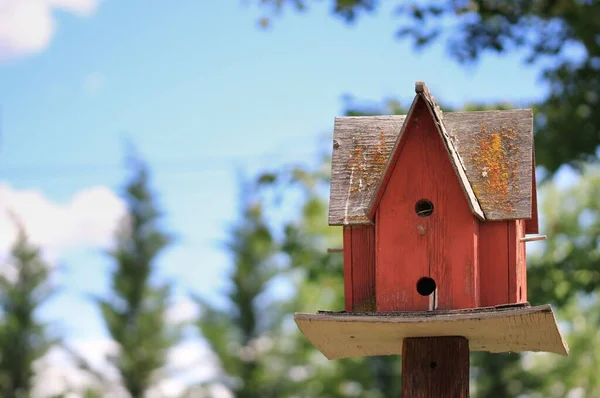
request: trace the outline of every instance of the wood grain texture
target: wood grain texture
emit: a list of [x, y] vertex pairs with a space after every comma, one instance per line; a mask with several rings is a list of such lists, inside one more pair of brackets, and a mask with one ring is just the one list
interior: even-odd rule
[[403, 340], [402, 357], [402, 397], [409, 398], [437, 398], [441, 397], [454, 398], [469, 398], [469, 341], [463, 337], [440, 337], [408, 338]]
[[[477, 268], [478, 264], [477, 242], [479, 221], [472, 214], [443, 143], [425, 102], [420, 101], [415, 106], [403, 138], [404, 142], [395, 164], [391, 165], [392, 172], [378, 208], [377, 223], [377, 264], [376, 279], [377, 311], [429, 310], [429, 297], [420, 295], [416, 289], [417, 281], [423, 277], [433, 278], [437, 286], [437, 301], [439, 309], [469, 308], [478, 306]], [[423, 199], [431, 201], [434, 207], [432, 215], [425, 217], [417, 216], [415, 209], [416, 202]]]
[[[443, 124], [464, 168], [468, 179], [473, 187], [486, 219], [493, 220], [528, 218], [532, 216], [531, 196], [532, 170], [533, 119], [531, 109], [519, 110], [472, 112], [448, 112], [443, 114]], [[391, 154], [406, 117], [399, 116], [340, 117], [335, 119], [329, 216], [329, 224], [334, 225], [361, 224], [372, 222], [367, 216], [369, 205]], [[496, 164], [501, 167], [492, 184], [490, 182], [490, 166], [496, 171]], [[504, 175], [501, 170], [513, 167], [516, 174]]]
[[404, 123], [402, 124], [400, 132], [397, 136], [389, 155], [386, 159], [379, 178], [374, 182], [374, 189], [371, 189], [370, 195], [366, 208], [366, 219], [373, 220], [376, 216], [378, 209], [381, 200], [396, 166], [406, 140], [407, 130], [411, 130], [409, 126], [420, 116], [415, 116], [415, 112], [418, 113], [422, 112], [423, 105], [423, 101], [417, 96], [412, 103]]
[[418, 337], [463, 336], [469, 340], [470, 351], [509, 352], [540, 351], [568, 355], [568, 348], [561, 335], [550, 305], [543, 306], [499, 309], [482, 309], [455, 311], [396, 314], [366, 314], [362, 315], [346, 314], [295, 314], [294, 318], [297, 325], [308, 340], [329, 359], [336, 359], [352, 357], [387, 355], [400, 355], [402, 351], [403, 338]]
[[493, 306], [509, 303], [509, 242], [508, 221], [494, 221], [490, 222], [481, 223], [479, 230], [479, 253], [480, 275], [480, 306]]
[[535, 150], [533, 150], [532, 167], [532, 218], [526, 221], [526, 227], [525, 234], [539, 234], [538, 206], [537, 201], [537, 185], [535, 169]]
[[330, 194], [329, 223], [335, 225], [362, 224], [371, 222], [366, 215], [367, 208], [373, 192], [382, 176], [384, 168], [403, 124], [405, 116], [380, 116], [376, 117], [340, 117], [335, 119], [334, 140], [332, 160], [332, 178]]
[[509, 257], [508, 275], [509, 283], [508, 297], [509, 303], [518, 303], [527, 301], [526, 265], [526, 261], [525, 242], [521, 242], [521, 238], [525, 236], [525, 221], [521, 220], [516, 220], [508, 222], [509, 227], [508, 232], [508, 241], [509, 245], [508, 249]]
[[343, 233], [344, 266], [344, 307], [346, 311], [353, 311], [353, 301], [352, 292], [353, 294], [352, 285], [353, 287], [352, 278], [352, 230], [350, 226], [345, 226]]
[[375, 284], [375, 229], [373, 225], [366, 225], [351, 228], [352, 240], [352, 299], [353, 303], [352, 307], [354, 312], [375, 311], [376, 307]]
[[483, 209], [487, 220], [522, 219], [531, 218], [533, 146], [533, 115], [531, 110], [511, 110], [507, 111], [459, 112], [452, 116], [460, 119], [460, 123], [453, 124], [449, 129], [467, 170], [467, 175]]
[[509, 221], [499, 221], [483, 223], [480, 226], [479, 256], [480, 266], [480, 302], [482, 306], [492, 306], [506, 304], [511, 304], [527, 302], [526, 254], [525, 242], [520, 241], [525, 235], [525, 220], [511, 220]]

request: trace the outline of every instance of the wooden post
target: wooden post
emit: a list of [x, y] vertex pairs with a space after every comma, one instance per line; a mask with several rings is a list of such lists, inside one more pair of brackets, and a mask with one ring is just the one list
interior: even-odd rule
[[403, 340], [402, 355], [402, 398], [436, 398], [440, 397], [451, 398], [469, 398], [469, 344], [467, 339], [463, 337], [427, 337], [423, 338], [407, 338]]

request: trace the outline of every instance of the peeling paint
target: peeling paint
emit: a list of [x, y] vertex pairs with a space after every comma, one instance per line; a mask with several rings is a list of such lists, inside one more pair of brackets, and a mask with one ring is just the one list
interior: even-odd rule
[[499, 131], [488, 132], [486, 125], [482, 123], [480, 132], [477, 136], [479, 151], [473, 155], [473, 161], [480, 171], [481, 178], [473, 184], [473, 189], [484, 209], [500, 209], [506, 212], [514, 211], [510, 193], [518, 188], [516, 179], [517, 157], [514, 153], [519, 150], [516, 141], [517, 132], [515, 128], [502, 126]]

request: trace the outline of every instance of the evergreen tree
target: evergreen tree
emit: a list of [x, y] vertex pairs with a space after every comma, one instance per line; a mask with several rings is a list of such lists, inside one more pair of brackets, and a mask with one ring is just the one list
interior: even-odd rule
[[29, 241], [23, 226], [19, 222], [15, 221], [18, 231], [18, 236], [10, 252], [10, 256], [4, 265], [5, 271], [0, 276], [0, 396], [7, 398], [24, 398], [29, 397], [34, 374], [33, 363], [44, 355], [56, 341], [48, 336], [47, 326], [37, 320], [35, 314], [39, 307], [46, 302], [53, 291], [49, 281], [50, 271], [49, 265], [42, 260], [39, 249]]
[[268, 285], [276, 275], [277, 269], [274, 260], [276, 245], [271, 232], [265, 221], [260, 203], [254, 200], [250, 186], [246, 185], [241, 194], [241, 219], [232, 229], [225, 246], [231, 255], [233, 264], [229, 279], [230, 283], [226, 307], [220, 308], [200, 297], [194, 297], [201, 308], [202, 313], [197, 325], [220, 362], [222, 373], [219, 381], [227, 386], [237, 398], [266, 397], [281, 397], [281, 373], [284, 369], [269, 369], [267, 357], [273, 348], [270, 343], [276, 331], [281, 312], [273, 308], [269, 310], [260, 304], [260, 299], [267, 291]]
[[114, 262], [111, 278], [111, 298], [99, 300], [102, 316], [110, 335], [120, 346], [120, 352], [111, 360], [119, 371], [125, 388], [133, 398], [141, 398], [155, 380], [158, 371], [165, 366], [167, 352], [179, 339], [179, 329], [165, 323], [165, 314], [167, 310], [170, 293], [170, 284], [155, 285], [152, 280], [156, 267], [156, 259], [161, 252], [171, 241], [171, 236], [161, 230], [159, 223], [161, 215], [149, 186], [149, 172], [147, 166], [137, 158], [130, 156], [129, 163], [133, 173], [125, 188], [124, 197], [128, 213], [123, 219], [116, 237], [115, 247], [108, 253]]
[[[342, 228], [328, 226], [327, 215], [328, 210], [327, 199], [322, 195], [329, 189], [331, 161], [330, 156], [325, 155], [315, 168], [305, 168], [293, 167], [289, 173], [284, 169], [271, 174], [262, 175], [263, 190], [268, 187], [270, 191], [280, 192], [286, 213], [290, 208], [295, 210], [284, 223], [283, 229], [284, 233], [280, 253], [286, 256], [297, 280], [296, 293], [292, 307], [294, 312], [314, 312], [320, 309], [340, 310], [344, 308], [343, 297], [343, 255], [339, 253], [328, 253], [327, 248], [342, 247]], [[305, 367], [309, 376], [296, 385], [299, 396], [340, 397], [358, 396], [368, 398], [399, 397], [401, 384], [401, 362], [398, 356], [353, 358], [326, 362], [305, 337], [296, 330], [294, 358], [296, 365]], [[403, 110], [394, 102], [386, 105], [399, 112]], [[356, 116], [367, 112], [348, 111]], [[295, 198], [300, 198], [298, 203], [291, 202]]]

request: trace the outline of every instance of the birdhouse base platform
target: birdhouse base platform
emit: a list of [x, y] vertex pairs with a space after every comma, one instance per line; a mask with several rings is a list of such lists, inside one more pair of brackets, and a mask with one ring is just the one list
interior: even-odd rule
[[316, 314], [296, 313], [294, 317], [296, 324], [308, 340], [329, 359], [336, 359], [365, 356], [402, 355], [402, 343], [405, 338], [418, 337], [460, 336], [468, 338], [470, 351], [486, 351], [494, 353], [531, 351], [556, 353], [564, 356], [568, 355], [568, 346], [561, 336], [551, 306], [510, 305], [504, 306], [457, 310], [416, 312], [367, 313], [333, 312], [321, 311]]

